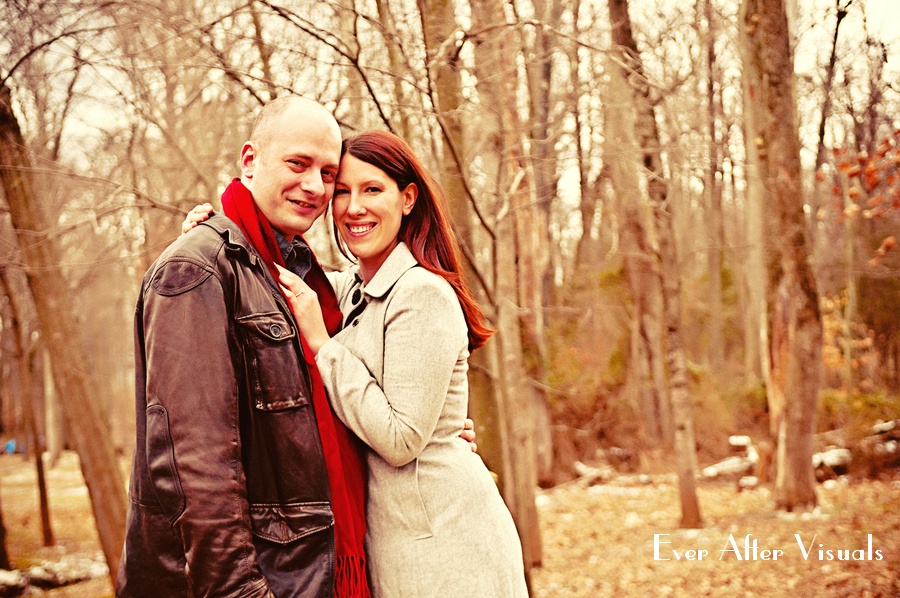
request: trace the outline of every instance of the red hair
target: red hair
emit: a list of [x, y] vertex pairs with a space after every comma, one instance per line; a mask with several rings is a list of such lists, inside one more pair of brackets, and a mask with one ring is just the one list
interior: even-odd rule
[[[418, 190], [418, 197], [410, 213], [402, 218], [398, 238], [407, 244], [411, 252], [420, 265], [448, 281], [455, 291], [464, 314], [467, 325], [470, 350], [477, 349], [485, 343], [494, 331], [486, 326], [483, 314], [462, 276], [458, 254], [458, 243], [445, 210], [445, 197], [439, 185], [427, 171], [406, 142], [390, 132], [376, 130], [353, 135], [343, 141], [341, 156], [349, 154], [384, 171], [403, 190], [413, 182]], [[346, 257], [346, 252], [338, 237], [338, 244]]]

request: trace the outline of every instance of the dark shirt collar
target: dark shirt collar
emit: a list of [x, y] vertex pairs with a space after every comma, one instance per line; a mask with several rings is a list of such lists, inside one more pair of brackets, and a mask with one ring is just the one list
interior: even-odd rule
[[273, 228], [278, 245], [287, 269], [304, 279], [312, 266], [312, 253], [307, 243], [298, 235], [291, 240], [286, 237], [278, 230]]

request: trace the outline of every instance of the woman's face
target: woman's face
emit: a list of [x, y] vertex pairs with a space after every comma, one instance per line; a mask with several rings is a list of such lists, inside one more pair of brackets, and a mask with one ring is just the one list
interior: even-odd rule
[[359, 260], [360, 270], [365, 283], [371, 279], [398, 243], [398, 235], [403, 215], [409, 215], [417, 198], [417, 188], [415, 184], [411, 184], [401, 191], [396, 182], [382, 170], [347, 153], [341, 161], [333, 199], [333, 216], [341, 238], [355, 257]]

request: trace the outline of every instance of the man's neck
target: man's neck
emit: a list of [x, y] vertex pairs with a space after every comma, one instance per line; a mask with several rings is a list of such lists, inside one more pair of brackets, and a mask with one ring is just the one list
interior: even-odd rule
[[278, 230], [273, 228], [280, 252], [287, 268], [302, 278], [308, 273], [312, 265], [312, 255], [311, 251], [302, 238], [295, 235], [289, 238]]

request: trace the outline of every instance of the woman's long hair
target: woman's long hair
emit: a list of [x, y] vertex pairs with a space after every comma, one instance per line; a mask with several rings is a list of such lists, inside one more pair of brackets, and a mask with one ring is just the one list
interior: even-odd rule
[[[381, 169], [395, 182], [401, 191], [414, 182], [418, 189], [418, 197], [410, 213], [402, 218], [398, 238], [407, 244], [411, 252], [420, 265], [448, 281], [454, 289], [463, 311], [467, 325], [470, 351], [476, 349], [485, 343], [494, 331], [486, 326], [483, 313], [462, 277], [458, 256], [458, 243], [445, 211], [445, 197], [439, 185], [427, 171], [406, 142], [392, 133], [375, 130], [354, 135], [344, 140], [342, 147], [342, 157], [348, 153], [358, 159]], [[335, 225], [335, 234], [340, 251], [348, 258], [347, 251], [341, 242]]]

